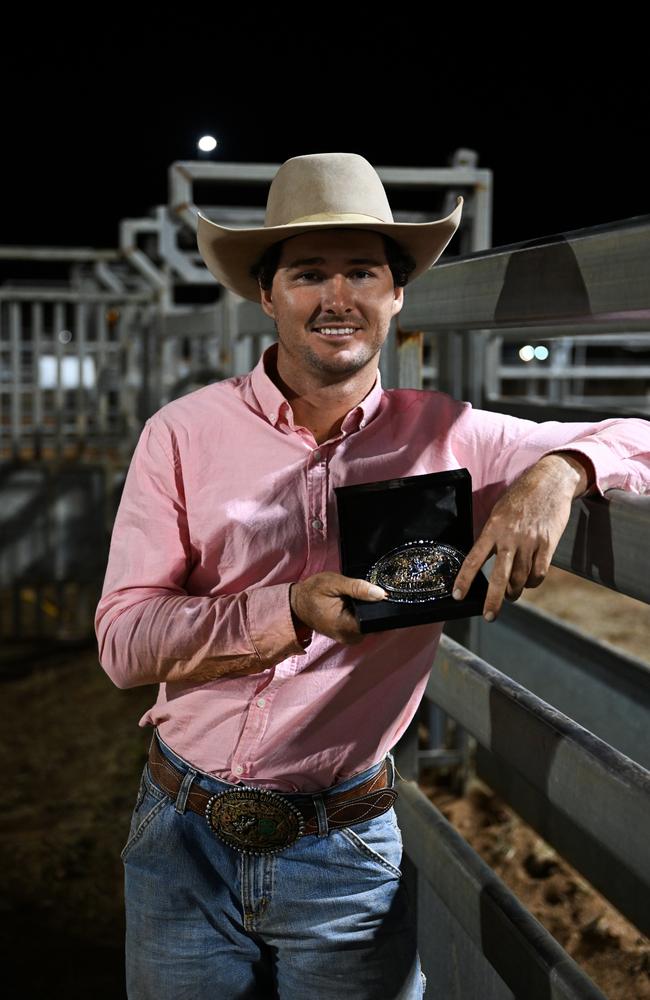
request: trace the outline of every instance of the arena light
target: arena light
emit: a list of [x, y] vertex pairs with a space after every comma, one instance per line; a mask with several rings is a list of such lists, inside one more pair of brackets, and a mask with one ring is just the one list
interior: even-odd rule
[[38, 360], [38, 377], [40, 389], [53, 390], [60, 388], [65, 390], [81, 388], [92, 389], [96, 384], [95, 358], [87, 355], [82, 360], [78, 356], [70, 355], [59, 358], [53, 355], [42, 355]]
[[217, 146], [217, 142], [216, 138], [210, 135], [204, 135], [199, 139], [198, 144], [198, 148], [203, 152], [210, 152], [214, 150]]
[[534, 355], [536, 359], [542, 361], [546, 360], [549, 356], [549, 351], [547, 347], [543, 345], [537, 345], [534, 350]]
[[532, 361], [535, 356], [535, 350], [531, 345], [527, 345], [519, 349], [518, 353], [521, 361], [528, 362]]

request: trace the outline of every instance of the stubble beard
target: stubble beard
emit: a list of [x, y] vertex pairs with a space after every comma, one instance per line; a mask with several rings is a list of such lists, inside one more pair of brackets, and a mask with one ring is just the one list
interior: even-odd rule
[[369, 349], [359, 354], [344, 360], [337, 356], [330, 361], [307, 347], [302, 354], [309, 367], [326, 374], [343, 376], [354, 374], [367, 365], [378, 350], [373, 352]]
[[291, 352], [288, 351], [282, 339], [276, 322], [274, 321], [276, 334], [286, 353], [293, 358], [299, 357], [303, 368], [332, 376], [344, 377], [354, 374], [363, 368], [380, 352], [382, 343], [377, 343], [370, 345], [364, 345], [364, 350], [360, 353], [343, 361], [338, 354], [334, 355], [330, 361], [311, 348], [308, 344]]

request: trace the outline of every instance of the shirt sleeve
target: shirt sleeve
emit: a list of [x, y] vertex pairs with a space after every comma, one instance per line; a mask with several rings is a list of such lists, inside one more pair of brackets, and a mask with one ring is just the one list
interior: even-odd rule
[[455, 448], [457, 457], [470, 471], [473, 483], [475, 532], [481, 529], [496, 501], [520, 475], [545, 455], [570, 452], [584, 459], [585, 468], [593, 470], [591, 492], [602, 497], [606, 490], [615, 488], [638, 494], [650, 494], [650, 422], [640, 418], [613, 418], [593, 423], [548, 421], [540, 423], [490, 411], [474, 409], [469, 402], [459, 404], [461, 408], [455, 422]]
[[95, 613], [95, 626], [100, 664], [119, 689], [154, 683], [213, 679], [231, 672], [254, 672], [273, 666], [291, 655], [305, 654], [304, 641], [299, 641], [293, 623], [289, 599], [290, 583], [259, 587], [221, 596], [188, 595], [185, 584], [193, 563], [182, 476], [169, 444], [163, 443], [152, 418], [148, 418], [141, 433], [128, 470], [111, 537], [108, 561], [101, 597]]

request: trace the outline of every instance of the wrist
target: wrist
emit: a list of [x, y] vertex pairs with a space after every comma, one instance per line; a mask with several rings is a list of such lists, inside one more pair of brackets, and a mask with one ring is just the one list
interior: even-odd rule
[[555, 452], [542, 457], [540, 461], [548, 467], [554, 467], [560, 471], [563, 479], [567, 481], [569, 487], [572, 491], [572, 498], [576, 498], [588, 492], [595, 483], [595, 471], [591, 461], [580, 453], [562, 451], [564, 452]]
[[298, 585], [294, 583], [290, 585], [289, 598], [292, 620], [297, 639], [299, 643], [303, 648], [309, 644], [312, 638], [313, 630], [301, 620], [297, 612], [295, 602], [295, 589]]

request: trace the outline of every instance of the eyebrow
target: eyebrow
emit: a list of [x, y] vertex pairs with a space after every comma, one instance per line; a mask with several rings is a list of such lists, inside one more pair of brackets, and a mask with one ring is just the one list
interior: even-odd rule
[[[295, 269], [299, 267], [306, 266], [320, 265], [326, 263], [325, 258], [321, 257], [314, 257], [310, 258], [299, 258], [284, 266], [289, 270]], [[349, 265], [359, 265], [382, 266], [387, 262], [367, 257], [361, 257], [357, 258], [350, 258], [345, 262]]]

